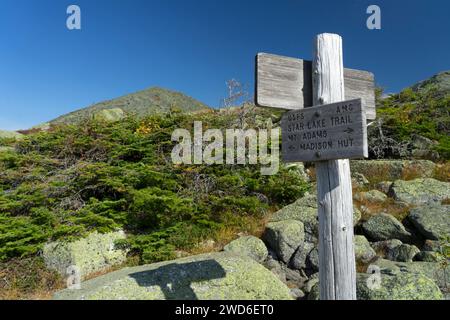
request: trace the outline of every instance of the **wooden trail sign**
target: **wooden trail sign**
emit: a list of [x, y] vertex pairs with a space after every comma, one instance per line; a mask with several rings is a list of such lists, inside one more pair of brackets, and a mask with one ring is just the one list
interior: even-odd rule
[[[256, 58], [256, 88], [255, 101], [258, 106], [284, 109], [289, 110], [302, 109], [313, 105], [312, 62], [304, 60], [265, 53], [259, 53]], [[361, 98], [362, 102], [366, 109], [366, 118], [373, 121], [376, 117], [374, 75], [369, 72], [345, 68], [344, 71], [345, 95], [346, 100]]]
[[316, 167], [319, 228], [319, 268], [320, 300], [356, 300], [356, 269], [353, 239], [353, 205], [349, 158], [359, 157], [367, 157], [367, 142], [366, 119], [375, 119], [375, 106], [373, 74], [363, 71], [344, 69], [343, 64], [342, 39], [339, 35], [325, 33], [317, 36], [314, 43], [314, 58], [313, 62], [267, 54], [258, 54], [256, 64], [256, 104], [261, 106], [291, 110], [284, 114], [282, 121], [282, 153], [285, 161], [315, 161]]
[[362, 105], [361, 99], [351, 100], [286, 112], [283, 116], [281, 122], [282, 138], [282, 153], [283, 161], [288, 162], [298, 162], [332, 160], [346, 158], [346, 159], [363, 158], [368, 156], [368, 152], [366, 122], [365, 110]]

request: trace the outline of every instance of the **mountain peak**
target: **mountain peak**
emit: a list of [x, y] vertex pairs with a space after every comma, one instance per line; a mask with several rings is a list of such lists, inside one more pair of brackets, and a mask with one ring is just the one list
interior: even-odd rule
[[427, 91], [431, 89], [435, 89], [438, 94], [445, 94], [450, 93], [450, 70], [448, 71], [444, 71], [437, 74], [426, 80], [419, 82], [411, 87], [414, 91], [421, 92]]
[[82, 109], [61, 116], [51, 121], [52, 124], [69, 123], [78, 123], [88, 118], [90, 118], [96, 113], [103, 110], [115, 109], [119, 108], [123, 110], [125, 114], [133, 114], [141, 117], [153, 114], [164, 113], [170, 112], [172, 107], [176, 107], [185, 112], [191, 112], [210, 108], [207, 105], [180, 92], [173, 91], [165, 88], [155, 86], [130, 94], [114, 99], [103, 101]]

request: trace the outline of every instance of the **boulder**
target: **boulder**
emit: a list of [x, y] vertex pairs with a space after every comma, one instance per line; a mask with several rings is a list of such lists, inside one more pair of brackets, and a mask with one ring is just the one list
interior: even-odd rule
[[306, 269], [307, 267], [307, 258], [310, 253], [315, 247], [314, 243], [305, 242], [304, 245], [299, 247], [291, 259], [289, 265], [292, 268], [298, 270]]
[[402, 273], [406, 273], [421, 274], [433, 280], [437, 284], [439, 288], [446, 289], [450, 280], [450, 265], [444, 265], [440, 263], [432, 262], [423, 262], [419, 261], [409, 262], [396, 262], [384, 259], [379, 259], [371, 264], [380, 267], [381, 273], [384, 274], [388, 274], [392, 275]]
[[114, 108], [110, 109], [107, 109], [99, 111], [94, 114], [94, 119], [99, 121], [112, 122], [116, 122], [122, 120], [125, 116], [124, 111], [120, 108]]
[[376, 252], [373, 250], [368, 241], [364, 236], [360, 235], [355, 235], [354, 239], [355, 257], [356, 261], [364, 263], [368, 263], [376, 256]]
[[79, 275], [82, 279], [91, 274], [106, 270], [113, 266], [122, 264], [126, 261], [127, 251], [119, 248], [115, 248], [115, 242], [126, 238], [124, 231], [119, 231], [103, 234], [95, 232], [90, 234], [88, 237], [71, 242], [58, 241], [49, 243], [44, 246], [42, 255], [48, 269], [55, 270], [63, 276], [67, 276], [68, 268], [75, 268], [79, 271]]
[[307, 261], [307, 267], [311, 269], [315, 272], [317, 272], [319, 269], [319, 255], [318, 248], [314, 248], [310, 253], [308, 256]]
[[267, 248], [262, 240], [256, 237], [252, 236], [243, 236], [231, 242], [224, 247], [224, 251], [235, 252], [233, 253], [246, 255], [252, 258], [257, 262], [261, 263], [268, 257], [268, 252]]
[[[357, 300], [442, 300], [443, 296], [440, 290], [436, 285], [433, 280], [421, 274], [397, 274], [393, 275], [381, 274], [364, 274], [358, 273], [356, 279]], [[318, 281], [311, 289], [308, 295], [308, 300], [320, 300], [320, 287]]]
[[440, 256], [439, 253], [432, 251], [422, 251], [415, 255], [414, 259], [415, 261], [432, 262], [437, 262], [440, 260]]
[[409, 214], [408, 219], [426, 239], [437, 240], [444, 239], [450, 236], [450, 205], [435, 205], [431, 206], [423, 206], [412, 209]]
[[[300, 221], [304, 224], [306, 233], [313, 236], [317, 238], [318, 236], [318, 215], [317, 196], [314, 194], [306, 194], [305, 196], [299, 199], [295, 202], [291, 204], [284, 207], [278, 211], [274, 213], [270, 220], [271, 222], [275, 222], [280, 221], [291, 219]], [[354, 226], [358, 223], [361, 218], [361, 212], [354, 205], [354, 210], [353, 214]]]
[[221, 252], [198, 255], [170, 261], [123, 269], [82, 283], [80, 290], [72, 290], [66, 289], [58, 292], [54, 295], [54, 299], [67, 300], [197, 300], [293, 300], [289, 288], [278, 279], [268, 270], [249, 257], [228, 252]]
[[420, 274], [413, 274], [404, 273], [392, 275], [379, 274], [380, 280], [371, 280], [378, 275], [374, 274], [357, 274], [357, 296], [358, 300], [442, 300], [443, 297], [441, 292], [432, 279]]
[[387, 252], [386, 257], [389, 260], [404, 262], [412, 262], [414, 257], [421, 251], [415, 246], [406, 244], [402, 244], [393, 248]]
[[392, 183], [391, 181], [381, 181], [376, 185], [376, 189], [384, 193], [384, 194], [388, 194]]
[[369, 181], [363, 174], [359, 173], [356, 173], [352, 175], [352, 186], [355, 187], [361, 188], [369, 184], [370, 183]]
[[277, 222], [285, 220], [296, 220], [302, 222], [304, 225], [306, 233], [314, 235], [318, 235], [318, 224], [317, 201], [317, 197], [313, 194], [306, 194], [305, 196], [299, 199], [295, 202], [291, 204], [284, 207], [278, 211], [274, 213], [269, 222]]
[[411, 157], [418, 159], [427, 159], [438, 160], [440, 156], [438, 152], [434, 150], [437, 143], [427, 138], [416, 134], [411, 135], [411, 141], [409, 146], [411, 150]]
[[387, 199], [387, 195], [377, 190], [372, 190], [370, 191], [357, 193], [354, 195], [354, 199], [358, 201], [367, 203], [376, 204], [382, 203], [386, 201]]
[[291, 289], [290, 290], [291, 296], [296, 300], [302, 300], [305, 296], [304, 292], [301, 289], [297, 288], [293, 288]]
[[267, 224], [263, 237], [264, 241], [275, 251], [277, 255], [284, 263], [288, 263], [297, 248], [303, 245], [304, 239], [304, 227], [303, 223], [297, 220], [282, 220], [284, 221], [271, 222]]
[[397, 180], [402, 179], [406, 176], [413, 174], [415, 174], [425, 178], [433, 177], [436, 165], [432, 161], [426, 160], [352, 160], [350, 163], [352, 175], [354, 178], [357, 173], [362, 174], [370, 180], [375, 180], [371, 182], [377, 182], [376, 180], [380, 181], [380, 179], [385, 180]]
[[450, 198], [450, 183], [436, 180], [431, 178], [421, 178], [409, 181], [398, 180], [393, 183], [390, 190], [390, 194], [395, 200], [414, 205], [420, 205], [438, 203], [440, 204], [442, 200]]
[[411, 237], [411, 235], [399, 221], [394, 217], [388, 214], [381, 213], [371, 217], [368, 221], [367, 221], [362, 224], [362, 228], [365, 234], [370, 239], [374, 241], [379, 241], [391, 239], [398, 239], [404, 241], [404, 240], [408, 241]]

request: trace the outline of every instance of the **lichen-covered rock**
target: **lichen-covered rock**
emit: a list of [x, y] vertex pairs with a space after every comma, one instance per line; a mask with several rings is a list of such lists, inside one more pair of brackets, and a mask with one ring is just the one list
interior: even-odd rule
[[354, 195], [354, 199], [359, 201], [362, 202], [374, 204], [381, 203], [385, 202], [387, 198], [387, 195], [377, 190], [372, 190], [370, 191], [357, 193]]
[[[311, 235], [318, 236], [318, 215], [317, 196], [314, 194], [306, 194], [305, 196], [299, 199], [295, 202], [291, 204], [284, 207], [278, 211], [274, 213], [270, 220], [271, 222], [275, 222], [280, 221], [291, 219], [300, 221], [304, 224], [306, 233]], [[361, 212], [354, 205], [353, 220], [355, 226], [361, 218]]]
[[111, 109], [107, 109], [99, 111], [94, 114], [94, 119], [98, 120], [99, 121], [112, 122], [116, 122], [122, 120], [125, 116], [124, 111], [120, 108], [113, 108]]
[[317, 201], [317, 197], [313, 194], [306, 194], [305, 196], [299, 199], [295, 202], [291, 204], [284, 207], [278, 211], [274, 213], [269, 222], [277, 222], [285, 220], [295, 220], [299, 221], [303, 223], [305, 228], [305, 232], [311, 234], [318, 235], [318, 224]]
[[368, 263], [376, 256], [376, 252], [373, 250], [368, 241], [364, 236], [360, 235], [355, 235], [354, 239], [355, 257], [356, 261], [359, 261], [363, 263]]
[[205, 254], [169, 261], [136, 267], [123, 269], [82, 283], [80, 290], [63, 290], [56, 293], [53, 299], [72, 300], [84, 299], [89, 300], [213, 300], [292, 300], [289, 288], [280, 281], [268, 270], [249, 257], [228, 252]]
[[409, 181], [398, 180], [393, 183], [390, 190], [390, 194], [395, 200], [414, 205], [422, 205], [427, 204], [440, 203], [442, 200], [450, 198], [450, 183], [436, 180], [431, 178], [422, 178]]
[[380, 283], [373, 283], [369, 278], [377, 275], [365, 274], [357, 274], [357, 296], [358, 300], [442, 300], [443, 297], [441, 292], [432, 279], [420, 274], [401, 273], [401, 274], [390, 275], [382, 274], [380, 276]]
[[243, 236], [231, 242], [224, 247], [224, 251], [235, 252], [233, 253], [246, 255], [252, 258], [257, 262], [261, 263], [267, 258], [268, 254], [268, 250], [263, 241], [257, 237], [251, 236]]
[[410, 211], [408, 218], [417, 229], [426, 239], [437, 240], [444, 239], [450, 236], [450, 205], [435, 205], [433, 206], [424, 206], [415, 208]]
[[363, 187], [370, 183], [369, 181], [363, 174], [359, 173], [354, 173], [356, 174], [352, 174], [352, 186], [361, 188], [362, 187]]
[[392, 275], [402, 273], [408, 273], [421, 274], [433, 280], [437, 284], [439, 288], [443, 289], [447, 288], [447, 287], [450, 282], [450, 265], [446, 265], [441, 263], [435, 262], [423, 262], [419, 261], [409, 262], [397, 262], [384, 259], [379, 259], [371, 264], [380, 267], [381, 273], [386, 274]]
[[414, 245], [403, 244], [400, 240], [394, 239], [393, 240], [389, 240], [372, 243], [372, 247], [380, 256], [389, 260], [395, 261], [406, 262], [412, 262], [414, 257], [421, 251]]
[[23, 139], [24, 135], [21, 134], [17, 132], [13, 131], [0, 130], [0, 138], [13, 139], [19, 140]]
[[352, 175], [353, 176], [358, 173], [362, 174], [371, 181], [371, 177], [377, 177], [378, 180], [381, 176], [385, 180], [398, 180], [403, 178], [403, 176], [413, 173], [420, 174], [420, 176], [425, 178], [433, 176], [436, 165], [431, 161], [426, 160], [352, 160], [350, 163]]
[[389, 260], [397, 261], [402, 262], [412, 262], [415, 255], [419, 253], [420, 251], [416, 246], [412, 245], [404, 244], [399, 245], [393, 248], [387, 252], [386, 257]]
[[381, 213], [372, 217], [367, 221], [362, 224], [363, 231], [367, 236], [370, 239], [374, 241], [379, 241], [391, 239], [398, 239], [404, 241], [409, 241], [411, 235], [399, 221], [394, 217], [388, 214]]
[[71, 242], [65, 242], [59, 241], [46, 244], [43, 249], [43, 258], [48, 269], [56, 270], [60, 275], [67, 276], [67, 267], [76, 267], [79, 271], [80, 278], [84, 278], [90, 274], [104, 270], [115, 265], [118, 265], [126, 261], [126, 250], [115, 247], [115, 241], [125, 239], [125, 235], [123, 231], [118, 231], [104, 234], [100, 234], [96, 232], [90, 234], [88, 237]]
[[284, 221], [272, 222], [267, 225], [263, 237], [264, 241], [275, 251], [277, 255], [283, 262], [288, 263], [292, 256], [299, 246], [302, 246], [304, 241], [304, 227], [303, 223], [297, 220], [282, 220]]

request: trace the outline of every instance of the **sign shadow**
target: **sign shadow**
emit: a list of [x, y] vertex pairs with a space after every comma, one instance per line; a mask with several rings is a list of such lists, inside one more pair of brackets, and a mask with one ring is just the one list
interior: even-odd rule
[[222, 266], [215, 260], [204, 260], [185, 263], [173, 263], [156, 268], [158, 269], [133, 273], [128, 275], [137, 282], [139, 286], [146, 287], [159, 286], [164, 295], [166, 300], [199, 300], [191, 285], [197, 282], [225, 278], [226, 273]]

